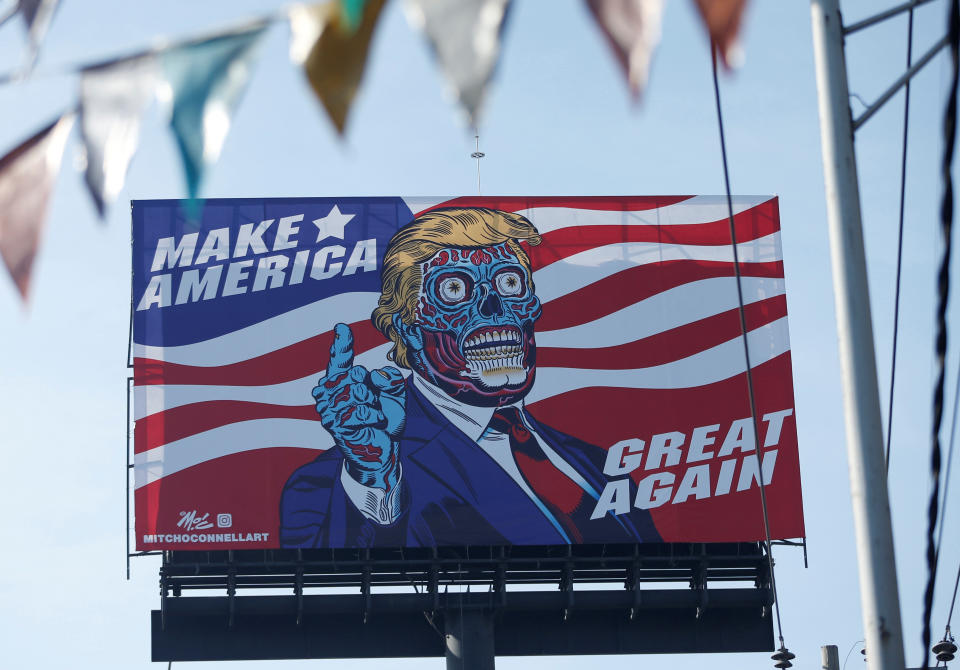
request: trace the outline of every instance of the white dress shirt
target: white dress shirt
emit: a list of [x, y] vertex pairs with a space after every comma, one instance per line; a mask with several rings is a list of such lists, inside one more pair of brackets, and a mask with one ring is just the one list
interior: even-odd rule
[[[496, 409], [492, 407], [479, 407], [460, 402], [414, 372], [413, 383], [427, 401], [460, 431], [484, 450], [525, 493], [536, 505], [563, 537], [567, 535], [547, 507], [532, 490], [522, 475], [513, 457], [508, 435], [487, 427]], [[402, 512], [400, 490], [403, 484], [401, 469], [398, 485], [388, 492], [380, 488], [364, 486], [348, 475], [345, 463], [341, 472], [341, 482], [349, 499], [365, 517], [378, 524], [385, 525], [395, 522]], [[599, 496], [598, 492], [572, 467], [558, 455], [527, 421], [522, 400], [507, 406], [517, 408], [525, 426], [533, 436], [551, 463], [596, 500]]]

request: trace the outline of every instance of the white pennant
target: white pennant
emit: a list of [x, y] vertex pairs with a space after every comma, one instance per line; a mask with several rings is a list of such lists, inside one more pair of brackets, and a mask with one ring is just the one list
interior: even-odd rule
[[60, 0], [19, 0], [17, 8], [22, 16], [28, 33], [30, 44], [30, 50], [27, 67], [28, 70], [32, 68], [38, 54], [40, 44], [45, 36]]
[[80, 128], [86, 152], [86, 183], [102, 218], [107, 207], [115, 200], [123, 186], [129, 165], [138, 145], [142, 115], [155, 96], [158, 70], [155, 55], [148, 54], [139, 57], [113, 62], [84, 70], [82, 74], [80, 96]]
[[73, 121], [73, 114], [64, 116], [17, 147], [0, 159], [0, 253], [22, 297], [26, 299], [29, 289], [31, 274], [45, 220], [47, 206], [55, 179], [58, 174], [63, 152]]
[[425, 33], [456, 97], [468, 113], [471, 125], [475, 125], [485, 93], [498, 59], [501, 45], [501, 33], [511, 0], [407, 0], [406, 6], [408, 19], [413, 26]]
[[588, 5], [606, 36], [618, 59], [626, 72], [631, 90], [635, 95], [639, 94], [646, 85], [654, 52], [660, 40], [663, 5], [662, 0], [588, 0]]

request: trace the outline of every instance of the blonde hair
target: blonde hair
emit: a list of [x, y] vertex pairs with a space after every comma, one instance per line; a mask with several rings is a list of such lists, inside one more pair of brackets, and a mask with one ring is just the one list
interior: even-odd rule
[[525, 268], [532, 273], [529, 257], [518, 242], [523, 240], [532, 245], [540, 245], [541, 237], [529, 220], [519, 214], [491, 209], [474, 207], [470, 208], [446, 208], [436, 209], [420, 216], [396, 233], [390, 241], [383, 261], [381, 298], [372, 314], [373, 325], [394, 344], [387, 357], [401, 367], [410, 368], [407, 347], [393, 323], [393, 314], [399, 314], [404, 323], [413, 324], [416, 318], [416, 306], [423, 278], [421, 265], [444, 248], [474, 248], [491, 246], [506, 242]]

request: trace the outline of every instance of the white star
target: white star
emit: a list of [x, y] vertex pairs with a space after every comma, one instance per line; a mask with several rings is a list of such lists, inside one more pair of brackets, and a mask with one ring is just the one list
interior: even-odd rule
[[326, 216], [313, 220], [313, 223], [318, 229], [317, 243], [329, 237], [336, 237], [340, 239], [344, 239], [344, 229], [347, 223], [351, 221], [355, 216], [355, 214], [343, 214], [339, 209], [336, 204]]

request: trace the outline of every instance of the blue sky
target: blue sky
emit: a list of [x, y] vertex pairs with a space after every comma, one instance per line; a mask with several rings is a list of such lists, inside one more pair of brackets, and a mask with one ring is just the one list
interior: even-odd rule
[[[0, 278], [0, 521], [0, 638], [6, 667], [136, 668], [149, 666], [149, 610], [158, 605], [157, 560], [136, 559], [131, 582], [124, 579], [124, 426], [130, 258], [129, 199], [183, 197], [183, 175], [162, 111], [150, 112], [125, 190], [102, 225], [81, 180], [75, 133], [53, 197], [29, 307], [23, 308], [11, 282]], [[786, 642], [806, 668], [819, 663], [819, 645], [838, 644], [841, 657], [862, 634], [845, 449], [808, 2], [753, 1], [743, 31], [746, 65], [722, 82], [732, 185], [737, 194], [779, 194], [810, 567], [797, 549], [775, 552]], [[484, 193], [507, 195], [718, 194], [724, 190], [707, 48], [690, 1], [668, 1], [662, 41], [642, 104], [633, 104], [616, 63], [580, 0], [516, 0], [507, 29], [501, 65], [489, 94], [481, 134]], [[389, 2], [374, 41], [368, 71], [344, 139], [338, 138], [299, 72], [288, 60], [288, 29], [281, 21], [271, 27], [221, 157], [202, 190], [205, 196], [469, 195], [476, 191], [473, 133], [464, 127], [421, 38], [410, 30], [397, 0]], [[950, 68], [941, 55], [916, 79], [912, 97], [901, 333], [890, 484], [908, 665], [919, 666], [933, 360], [934, 273], [942, 247], [938, 231], [940, 123]], [[66, 0], [53, 25], [34, 78], [0, 88], [0, 152], [11, 147], [75, 102], [78, 83], [68, 66], [146, 47], [158, 38], [194, 35], [281, 8], [269, 0], [144, 3]], [[856, 135], [881, 394], [885, 408], [889, 384], [902, 110], [900, 95]], [[906, 16], [847, 40], [851, 90], [871, 101], [904, 69]], [[941, 634], [960, 551], [956, 490], [946, 529], [933, 634]], [[713, 668], [770, 668], [768, 654], [700, 658], [607, 657], [610, 668], [708, 662]], [[945, 1], [917, 9], [915, 54], [922, 52], [944, 32]], [[0, 29], [0, 70], [17, 66], [24, 46], [20, 26], [12, 22]], [[498, 659], [499, 668], [582, 668], [586, 658]], [[858, 0], [842, 3], [848, 23], [895, 2]], [[950, 346], [949, 404], [960, 350]], [[326, 667], [382, 667], [382, 662], [337, 661]], [[390, 667], [420, 667], [422, 661], [388, 661]]]

